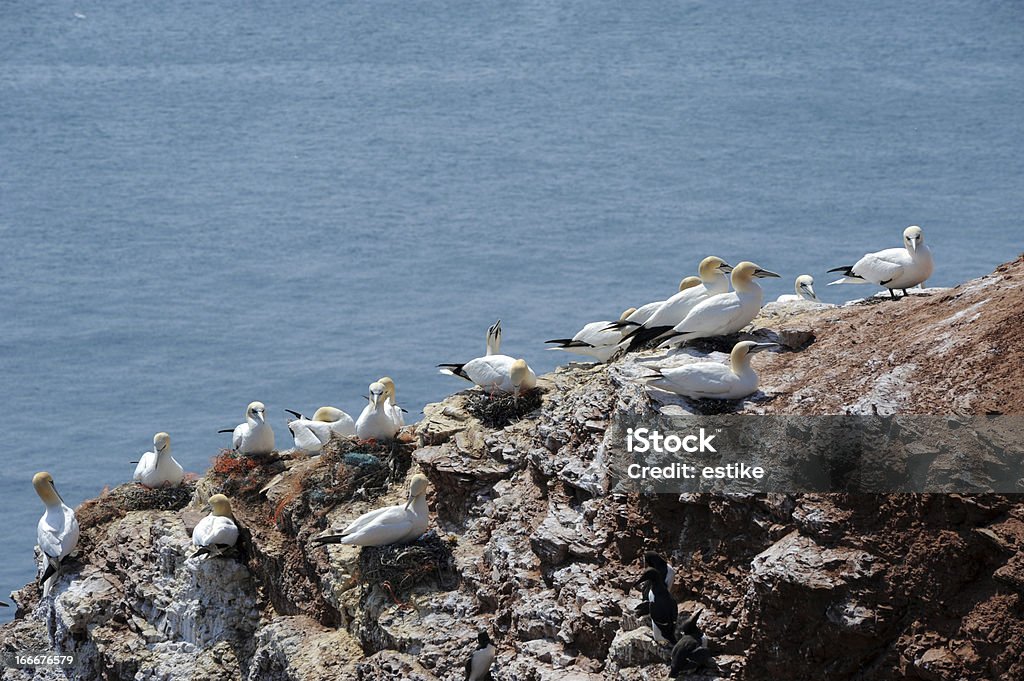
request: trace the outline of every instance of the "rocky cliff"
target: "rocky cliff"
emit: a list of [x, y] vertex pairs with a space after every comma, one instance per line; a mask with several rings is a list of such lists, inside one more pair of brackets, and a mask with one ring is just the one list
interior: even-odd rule
[[[544, 377], [532, 404], [499, 406], [468, 391], [426, 408], [423, 420], [391, 448], [334, 442], [321, 457], [306, 458], [286, 453], [257, 462], [221, 454], [205, 477], [174, 493], [122, 486], [78, 508], [83, 541], [48, 600], [31, 584], [15, 594], [18, 618], [1, 629], [3, 651], [73, 651], [77, 662], [68, 669], [4, 670], [4, 679], [416, 679], [460, 679], [478, 630], [489, 630], [498, 648], [493, 680], [665, 679], [667, 650], [654, 645], [648, 625], [632, 613], [639, 596], [629, 590], [646, 549], [667, 555], [678, 571], [673, 591], [684, 613], [698, 610], [716, 664], [691, 679], [1024, 679], [1024, 497], [1013, 495], [694, 494], [646, 495], [609, 493], [600, 462], [605, 441], [619, 415], [701, 411], [704, 405], [665, 396], [654, 401], [635, 379], [649, 363], [682, 363], [719, 349], [713, 344], [672, 355], [650, 351], [602, 365], [570, 365]], [[1018, 336], [1024, 297], [1023, 258], [952, 290], [924, 290], [898, 302], [875, 300], [849, 306], [769, 305], [755, 324], [755, 336], [780, 340], [782, 351], [757, 356], [763, 390], [750, 399], [722, 406], [727, 412], [790, 414], [899, 413], [974, 414], [1024, 412], [1024, 349]], [[379, 505], [403, 501], [407, 477], [418, 470], [429, 477], [433, 532], [411, 546], [365, 551], [343, 546], [312, 547], [309, 538]], [[231, 495], [244, 536], [236, 556], [194, 559], [188, 535], [208, 497], [219, 490]]]

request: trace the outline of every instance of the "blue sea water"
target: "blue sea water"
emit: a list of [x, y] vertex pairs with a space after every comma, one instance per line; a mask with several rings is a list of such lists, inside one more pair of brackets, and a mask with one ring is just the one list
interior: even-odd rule
[[876, 248], [900, 246], [903, 227], [920, 223], [938, 261], [933, 285], [950, 285], [985, 273], [1022, 250], [1024, 199], [1024, 6], [1015, 1], [713, 2], [212, 2], [11, 1], [0, 7], [0, 528], [0, 592], [32, 579], [34, 527], [42, 508], [29, 483], [34, 471], [49, 470], [72, 506], [130, 478], [135, 460], [158, 430], [170, 431], [177, 460], [198, 473], [229, 437], [215, 431], [237, 424], [249, 400], [265, 401], [282, 445], [287, 443], [284, 408], [308, 411], [327, 403], [358, 413], [369, 381], [388, 373], [410, 412], [465, 386], [433, 366], [480, 355], [487, 325], [503, 319], [505, 349], [545, 371], [571, 357], [542, 350], [545, 338], [569, 335], [588, 320], [613, 318], [625, 307], [668, 296], [704, 255], [753, 260], [786, 276], [766, 284], [771, 297], [790, 291], [793, 276], [812, 273], [820, 295], [835, 302], [865, 294], [865, 287], [825, 288], [826, 270]]

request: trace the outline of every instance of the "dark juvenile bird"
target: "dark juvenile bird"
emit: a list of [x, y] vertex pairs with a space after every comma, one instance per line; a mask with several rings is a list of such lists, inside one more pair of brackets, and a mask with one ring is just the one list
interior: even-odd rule
[[672, 645], [676, 642], [675, 627], [679, 607], [665, 585], [664, 578], [656, 568], [648, 568], [634, 586], [640, 588], [645, 585], [648, 590], [649, 612], [655, 641], [662, 644]]
[[481, 631], [478, 636], [478, 646], [468, 659], [465, 666], [467, 681], [478, 681], [486, 676], [495, 657], [495, 647], [490, 640], [487, 631]]
[[687, 668], [697, 669], [707, 663], [711, 656], [707, 648], [703, 646], [703, 633], [697, 622], [698, 618], [702, 611], [698, 611], [685, 620], [681, 627], [682, 634], [673, 647], [671, 654], [671, 668], [669, 674], [669, 679], [675, 679]]

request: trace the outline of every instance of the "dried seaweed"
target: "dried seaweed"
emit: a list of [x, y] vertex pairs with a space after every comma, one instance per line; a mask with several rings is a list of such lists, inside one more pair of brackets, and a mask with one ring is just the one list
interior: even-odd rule
[[469, 398], [467, 407], [469, 412], [487, 427], [497, 429], [502, 428], [521, 419], [542, 406], [542, 391], [536, 388], [521, 395], [516, 399], [512, 394], [498, 394], [492, 395], [485, 392], [473, 395]]
[[451, 590], [458, 586], [460, 577], [452, 550], [453, 541], [443, 539], [432, 530], [411, 544], [394, 544], [376, 547], [364, 547], [360, 553], [358, 564], [360, 580], [368, 586], [375, 586], [389, 592], [395, 601], [405, 597], [416, 587], [425, 586], [442, 590]]

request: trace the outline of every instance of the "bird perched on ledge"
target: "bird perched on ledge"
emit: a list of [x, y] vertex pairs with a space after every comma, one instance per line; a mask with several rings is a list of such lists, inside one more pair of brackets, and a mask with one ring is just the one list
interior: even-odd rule
[[741, 341], [734, 346], [730, 354], [730, 361], [728, 365], [715, 362], [696, 362], [669, 369], [653, 369], [654, 374], [641, 379], [651, 386], [693, 399], [708, 399], [729, 400], [740, 399], [756, 392], [759, 386], [759, 377], [750, 365], [750, 355], [774, 347], [778, 347], [778, 343], [759, 343], [752, 341]]
[[273, 429], [265, 420], [265, 407], [262, 402], [254, 401], [249, 404], [246, 410], [246, 422], [238, 425], [233, 429], [220, 430], [219, 433], [233, 432], [232, 448], [242, 454], [259, 455], [264, 455], [272, 452], [275, 446]]
[[413, 542], [427, 531], [429, 515], [425, 497], [429, 481], [423, 474], [417, 474], [411, 479], [407, 503], [377, 509], [362, 515], [342, 530], [330, 530], [328, 534], [321, 535], [312, 539], [311, 543], [317, 546], [330, 543], [337, 543], [364, 546], [382, 546], [390, 544]]
[[184, 477], [183, 467], [171, 456], [170, 436], [166, 433], [162, 432], [155, 434], [153, 440], [154, 450], [143, 454], [138, 463], [133, 476], [133, 480], [148, 488], [167, 487], [176, 487], [180, 485]]
[[813, 289], [814, 280], [812, 276], [804, 274], [797, 277], [795, 281], [795, 294], [788, 294], [780, 295], [776, 301], [781, 303], [802, 301], [821, 302], [816, 295]]
[[312, 419], [308, 419], [298, 412], [286, 409], [285, 412], [297, 417], [287, 424], [292, 435], [295, 448], [307, 452], [319, 452], [324, 444], [328, 442], [333, 434], [343, 437], [350, 437], [356, 434], [355, 423], [350, 415], [340, 409], [328, 406], [318, 408]]
[[239, 530], [233, 516], [229, 499], [224, 494], [215, 494], [209, 498], [209, 504], [212, 509], [211, 513], [196, 524], [192, 534], [193, 544], [199, 548], [193, 556], [208, 555], [215, 557], [220, 555], [236, 544], [239, 536]]
[[862, 284], [871, 283], [887, 288], [893, 301], [897, 298], [894, 290], [902, 290], [905, 297], [908, 288], [924, 283], [932, 274], [934, 267], [933, 258], [929, 248], [925, 243], [922, 229], [918, 226], [908, 226], [903, 233], [904, 248], [893, 248], [866, 254], [853, 265], [830, 269], [829, 272], [842, 272], [844, 277], [828, 284]]
[[55, 579], [59, 577], [62, 561], [76, 548], [80, 534], [79, 524], [73, 510], [65, 504], [56, 489], [51, 475], [47, 472], [39, 472], [33, 478], [33, 486], [46, 508], [37, 525], [37, 543], [45, 563], [40, 581], [43, 586], [43, 596], [47, 597]]
[[[607, 362], [618, 350], [618, 344], [622, 341], [623, 333], [621, 329], [611, 327], [612, 322], [606, 321], [598, 321], [587, 324], [571, 338], [548, 340], [544, 342], [559, 344], [549, 350], [561, 350], [572, 353], [593, 358], [600, 362]], [[619, 321], [624, 320], [637, 310], [630, 307], [621, 314]]]
[[478, 681], [485, 678], [495, 657], [495, 647], [491, 641], [486, 631], [481, 631], [478, 636], [478, 644], [477, 648], [470, 656], [466, 663], [466, 681]]

